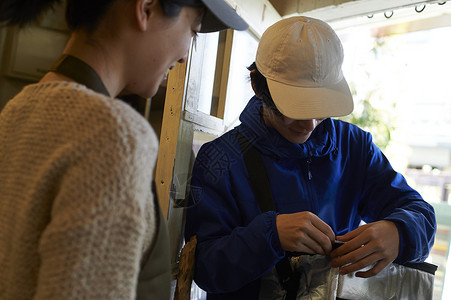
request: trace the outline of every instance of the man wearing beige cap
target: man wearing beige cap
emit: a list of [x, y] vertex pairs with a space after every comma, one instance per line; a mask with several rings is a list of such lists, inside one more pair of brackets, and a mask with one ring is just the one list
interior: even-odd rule
[[303, 253], [330, 256], [330, 267], [339, 268], [340, 274], [354, 273], [359, 277], [372, 277], [391, 263], [421, 262], [426, 259], [433, 244], [436, 226], [433, 208], [423, 200], [419, 193], [409, 187], [402, 175], [393, 170], [384, 154], [372, 141], [371, 134], [353, 125], [332, 118], [350, 114], [353, 109], [352, 95], [342, 72], [343, 52], [341, 42], [329, 25], [313, 18], [294, 17], [282, 20], [267, 29], [260, 41], [255, 62], [250, 68], [251, 83], [256, 95], [249, 102], [240, 117], [242, 124], [201, 148], [194, 165], [185, 237], [196, 235], [198, 239], [195, 276], [196, 283], [208, 292], [208, 299], [252, 299], [265, 298], [261, 291], [270, 289], [262, 280], [276, 267], [281, 285], [287, 292], [285, 299], [294, 299], [299, 291], [299, 277], [293, 286], [293, 277], [283, 278], [288, 256]]

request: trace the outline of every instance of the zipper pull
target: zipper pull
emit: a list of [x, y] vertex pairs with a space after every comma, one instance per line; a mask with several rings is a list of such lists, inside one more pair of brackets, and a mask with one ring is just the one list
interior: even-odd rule
[[310, 166], [312, 161], [311, 158], [309, 158], [308, 157], [307, 162], [308, 178], [310, 182], [312, 178], [312, 174], [310, 170]]

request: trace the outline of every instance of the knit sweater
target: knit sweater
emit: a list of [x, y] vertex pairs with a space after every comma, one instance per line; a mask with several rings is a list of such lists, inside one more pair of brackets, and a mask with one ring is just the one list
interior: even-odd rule
[[156, 136], [147, 121], [126, 104], [94, 92], [79, 84], [66, 82], [50, 82], [26, 86], [14, 99], [10, 100], [0, 115], [0, 298], [4, 300], [11, 299], [134, 299], [141, 260], [154, 237], [156, 228], [151, 188], [152, 175], [158, 149]]

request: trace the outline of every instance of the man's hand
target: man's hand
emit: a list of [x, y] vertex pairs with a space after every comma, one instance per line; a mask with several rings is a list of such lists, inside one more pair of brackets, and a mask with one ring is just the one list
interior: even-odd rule
[[331, 227], [314, 214], [310, 212], [305, 211], [291, 214], [281, 214], [276, 217], [276, 223], [279, 237], [282, 247], [285, 251], [300, 252], [325, 255], [330, 253], [332, 249], [332, 244], [335, 239], [335, 235]]
[[331, 266], [340, 268], [340, 274], [344, 275], [350, 273], [357, 271], [368, 266], [375, 264], [370, 270], [363, 272], [358, 272], [354, 275], [357, 277], [367, 278], [377, 274], [396, 259], [399, 253], [399, 235], [397, 227], [393, 222], [384, 220], [364, 225], [342, 236], [336, 236], [338, 240], [346, 243], [331, 252], [332, 261]]

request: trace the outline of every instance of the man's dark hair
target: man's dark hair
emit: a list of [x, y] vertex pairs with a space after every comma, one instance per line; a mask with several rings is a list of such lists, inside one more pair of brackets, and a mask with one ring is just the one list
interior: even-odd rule
[[261, 74], [257, 67], [254, 61], [247, 69], [252, 72], [250, 74], [251, 81], [255, 90], [256, 95], [262, 102], [266, 107], [272, 110], [279, 116], [283, 116], [277, 108], [271, 96], [267, 82], [266, 78]]

